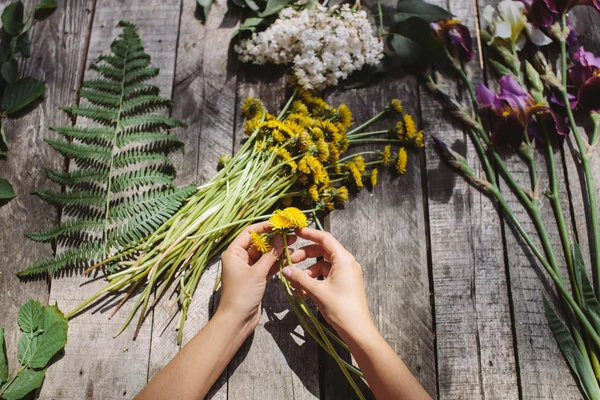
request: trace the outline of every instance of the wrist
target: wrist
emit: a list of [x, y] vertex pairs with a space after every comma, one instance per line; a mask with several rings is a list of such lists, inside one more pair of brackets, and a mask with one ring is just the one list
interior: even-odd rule
[[232, 309], [223, 307], [219, 307], [211, 319], [220, 325], [226, 327], [229, 331], [238, 333], [245, 340], [255, 329], [259, 322], [260, 316], [246, 316], [242, 313], [236, 311]]
[[338, 332], [341, 338], [346, 342], [349, 347], [362, 347], [366, 344], [381, 336], [377, 328], [371, 319], [368, 319], [363, 321], [357, 321], [349, 326], [345, 327]]

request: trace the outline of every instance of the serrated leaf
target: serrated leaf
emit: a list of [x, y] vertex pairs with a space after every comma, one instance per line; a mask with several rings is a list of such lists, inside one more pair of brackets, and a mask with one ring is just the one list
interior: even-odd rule
[[265, 9], [262, 13], [259, 14], [260, 17], [264, 17], [276, 14], [284, 8], [293, 2], [293, 0], [268, 0]]
[[0, 201], [14, 198], [16, 195], [12, 186], [6, 179], [0, 178]]
[[42, 307], [40, 302], [34, 300], [30, 300], [21, 306], [18, 313], [18, 323], [21, 329], [25, 332], [32, 332], [38, 328], [42, 322]]
[[451, 13], [444, 9], [421, 0], [398, 0], [397, 7], [394, 17], [394, 22], [398, 23], [412, 17], [416, 17], [430, 23], [454, 17]]
[[574, 374], [577, 378], [581, 386], [584, 395], [589, 399], [600, 399], [600, 389], [596, 380], [592, 367], [583, 357], [580, 353], [571, 334], [565, 325], [554, 311], [544, 295], [544, 306], [547, 319], [551, 329], [560, 348], [566, 360]]
[[2, 26], [6, 33], [12, 36], [18, 35], [22, 30], [24, 26], [24, 6], [21, 0], [15, 2], [8, 5], [3, 11], [1, 16]]
[[7, 400], [19, 400], [26, 396], [27, 394], [41, 386], [45, 375], [45, 370], [38, 371], [31, 369], [26, 369], [19, 373], [16, 378], [6, 390], [3, 394], [2, 397]]
[[7, 381], [8, 377], [8, 363], [6, 347], [4, 329], [3, 327], [0, 327], [0, 388]]
[[443, 46], [440, 41], [435, 38], [428, 23], [424, 20], [412, 16], [396, 26], [395, 30], [391, 35], [390, 43], [397, 56], [404, 65], [427, 65], [433, 63], [442, 63], [447, 61]]
[[43, 368], [47, 365], [51, 358], [65, 346], [67, 342], [68, 321], [60, 310], [55, 306], [47, 306], [43, 308], [42, 321], [40, 327], [42, 332], [37, 338], [37, 347], [32, 351], [28, 364], [32, 368]]
[[4, 62], [0, 68], [0, 72], [4, 80], [8, 83], [12, 83], [17, 79], [18, 73], [18, 64], [15, 59], [11, 59], [11, 60]]
[[22, 109], [30, 104], [44, 94], [46, 87], [44, 82], [30, 77], [25, 77], [10, 84], [6, 87], [2, 101], [2, 109], [8, 114], [12, 114]]

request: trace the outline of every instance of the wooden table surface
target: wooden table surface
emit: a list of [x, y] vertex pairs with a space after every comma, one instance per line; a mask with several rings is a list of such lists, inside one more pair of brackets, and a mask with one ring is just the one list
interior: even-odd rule
[[[503, 222], [490, 200], [465, 183], [441, 161], [428, 138], [424, 152], [410, 154], [407, 174], [398, 178], [384, 172], [379, 186], [352, 199], [345, 210], [336, 211], [326, 218], [326, 226], [363, 264], [369, 303], [379, 329], [431, 395], [443, 399], [575, 399], [582, 398], [547, 325], [542, 306], [542, 289], [553, 290], [543, 271], [529, 255], [511, 227]], [[65, 160], [42, 141], [55, 135], [47, 127], [70, 122], [57, 107], [78, 102], [77, 91], [83, 79], [94, 75], [86, 69], [94, 58], [107, 50], [119, 30], [116, 25], [122, 18], [136, 23], [154, 65], [161, 68], [156, 81], [165, 96], [174, 99], [172, 115], [189, 125], [176, 133], [185, 143], [186, 153], [174, 155], [180, 185], [204, 182], [214, 174], [219, 155], [233, 152], [242, 137], [239, 104], [247, 95], [259, 96], [274, 111], [284, 104], [286, 77], [284, 69], [265, 69], [239, 64], [228, 43], [238, 23], [236, 14], [226, 12], [225, 0], [216, 1], [205, 24], [195, 17], [196, 0], [62, 0], [56, 13], [32, 29], [32, 57], [22, 65], [23, 71], [48, 83], [44, 102], [21, 119], [7, 121], [6, 130], [10, 145], [9, 160], [0, 162], [0, 176], [11, 180], [19, 196], [0, 209], [1, 236], [0, 245], [0, 326], [5, 326], [11, 365], [15, 364], [18, 333], [16, 321], [18, 307], [29, 298], [55, 303], [67, 311], [103, 284], [101, 280], [81, 286], [85, 280], [68, 272], [49, 281], [21, 282], [14, 273], [53, 251], [50, 246], [28, 241], [22, 234], [53, 225], [61, 217], [55, 209], [31, 194], [34, 190], [54, 186], [43, 176], [44, 167], [61, 168]], [[132, 341], [133, 326], [116, 339], [111, 338], [126, 316], [126, 309], [108, 321], [109, 304], [71, 320], [66, 352], [49, 368], [40, 399], [105, 399], [132, 398], [178, 351], [172, 308], [165, 301], [146, 322], [136, 341]], [[212, 399], [346, 399], [355, 397], [333, 361], [310, 338], [306, 340], [277, 282], [268, 286], [261, 324], [241, 349], [210, 393]], [[452, 123], [433, 97], [412, 78], [392, 74], [381, 82], [363, 89], [327, 92], [327, 101], [347, 103], [360, 123], [396, 96], [418, 117], [428, 136], [438, 135], [477, 166], [475, 153], [460, 126]], [[218, 268], [215, 264], [205, 273], [191, 307], [184, 334], [185, 343], [206, 323], [215, 306], [211, 294]], [[477, 18], [489, 0], [431, 0], [455, 14], [475, 35]], [[598, 15], [582, 7], [573, 13], [584, 43], [597, 52], [600, 35]], [[570, 195], [575, 208], [581, 210], [580, 179], [574, 171], [572, 149], [566, 146], [563, 161], [566, 173], [561, 175], [562, 192]], [[483, 82], [486, 74], [475, 58], [470, 70], [476, 82]], [[571, 218], [580, 235], [585, 235], [585, 215]], [[513, 162], [515, 174], [526, 180], [528, 171]], [[384, 0], [388, 12], [394, 8], [394, 0]], [[600, 180], [600, 164], [597, 157], [594, 168]], [[544, 208], [548, 218], [552, 218], [550, 206]], [[557, 233], [551, 239], [559, 246]]]

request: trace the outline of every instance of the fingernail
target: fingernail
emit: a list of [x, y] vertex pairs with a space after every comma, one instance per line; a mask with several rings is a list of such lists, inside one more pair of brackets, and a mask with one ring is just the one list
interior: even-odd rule
[[271, 243], [274, 248], [279, 249], [283, 247], [283, 238], [280, 236], [282, 235], [277, 235], [273, 237]]
[[282, 269], [282, 273], [285, 278], [289, 280], [291, 277], [293, 272], [291, 268], [290, 267], [286, 267]]

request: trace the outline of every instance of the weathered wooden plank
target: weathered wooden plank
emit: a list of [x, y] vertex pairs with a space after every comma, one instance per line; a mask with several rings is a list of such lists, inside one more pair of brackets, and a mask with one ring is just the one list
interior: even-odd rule
[[[131, 325], [121, 336], [113, 340], [113, 336], [124, 322], [133, 304], [130, 300], [112, 319], [108, 320], [108, 312], [116, 304], [106, 302], [92, 312], [83, 313], [70, 321], [69, 343], [66, 348], [64, 357], [48, 371], [47, 380], [50, 384], [44, 385], [40, 398], [105, 398], [130, 397], [136, 393], [147, 383], [152, 320], [148, 319], [143, 326], [136, 340], [132, 340], [135, 324]], [[145, 0], [129, 1], [114, 0], [99, 2], [96, 7], [88, 56], [88, 64], [101, 54], [107, 53], [113, 40], [122, 30], [115, 25], [123, 18], [137, 24], [147, 52], [152, 56], [153, 65], [160, 68], [160, 75], [152, 81], [161, 88], [163, 96], [170, 97], [172, 89], [180, 11], [180, 0]], [[57, 301], [61, 309], [70, 310], [107, 283], [101, 278], [92, 282], [86, 277], [77, 276], [54, 279], [50, 297], [52, 302]], [[94, 76], [91, 72], [85, 78]]]
[[[0, 251], [2, 258], [0, 279], [0, 325], [5, 327], [10, 366], [15, 367], [19, 331], [16, 319], [18, 308], [31, 297], [47, 304], [49, 292], [48, 282], [44, 279], [28, 282], [20, 281], [15, 273], [43, 258], [52, 255], [52, 247], [46, 244], [37, 244], [24, 237], [24, 233], [36, 231], [55, 224], [59, 218], [56, 209], [32, 194], [36, 189], [47, 189], [53, 186], [45, 177], [43, 168], [48, 167], [60, 169], [64, 159], [45, 143], [44, 138], [55, 138], [47, 126], [67, 124], [69, 119], [58, 107], [75, 101], [89, 36], [89, 23], [92, 12], [93, 1], [59, 1], [58, 11], [46, 20], [36, 23], [30, 32], [32, 57], [21, 63], [20, 73], [44, 80], [47, 87], [43, 100], [24, 116], [18, 119], [6, 119], [5, 126], [9, 147], [8, 159], [0, 162], [0, 176], [9, 180], [19, 196], [0, 208], [0, 220], [2, 224]], [[34, 5], [35, 1], [26, 1], [25, 7], [28, 11]], [[9, 1], [1, 1], [2, 9]]]
[[[319, 397], [317, 354], [317, 345], [311, 338], [307, 339], [297, 319], [291, 310], [278, 278], [274, 278], [268, 285], [262, 302], [263, 310], [259, 326], [244, 344], [229, 366], [228, 399], [314, 399]], [[242, 102], [247, 95], [260, 98], [271, 113], [277, 113], [285, 103], [286, 96], [290, 94], [286, 89], [289, 76], [280, 68], [243, 65], [240, 69], [238, 80], [238, 103]], [[238, 112], [236, 119], [237, 123], [236, 136], [236, 149], [244, 138], [242, 126], [243, 119]]]
[[[206, 23], [202, 23], [195, 15], [196, 0], [184, 0], [182, 9], [175, 80], [173, 116], [185, 122], [189, 126], [177, 135], [186, 145], [186, 152], [174, 157], [178, 173], [177, 185], [202, 184], [215, 175], [218, 159], [223, 154], [231, 154], [233, 146], [234, 119], [236, 103], [236, 74], [237, 66], [229, 51], [229, 42], [236, 25], [237, 17], [227, 13], [227, 1], [218, 1], [213, 4]], [[155, 308], [150, 367], [150, 378], [172, 359], [178, 351], [176, 325], [179, 315], [172, 319], [174, 312], [171, 302], [166, 299]], [[220, 268], [217, 261], [208, 266], [201, 279], [188, 312], [183, 339], [184, 345], [205, 325], [212, 313], [214, 304], [212, 290]], [[226, 374], [215, 385], [208, 397], [223, 399], [227, 398]]]
[[[553, 299], [553, 285], [541, 266], [536, 262], [518, 233], [509, 223], [505, 221], [504, 228], [506, 251], [510, 280], [512, 308], [514, 319], [514, 332], [519, 368], [521, 390], [523, 398], [540, 398], [573, 399], [581, 397], [551, 332], [548, 326], [543, 307], [543, 293]], [[553, 211], [548, 199], [542, 196], [541, 203], [542, 218], [547, 228], [551, 242], [560, 266], [565, 265], [560, 238], [556, 227]], [[526, 229], [536, 237], [536, 245], [541, 249], [534, 227], [527, 213], [522, 207], [507, 185], [502, 183], [501, 188], [507, 200]], [[531, 188], [529, 170], [524, 162], [509, 152], [506, 156], [506, 162], [511, 172], [522, 187]], [[545, 158], [545, 149], [541, 148], [536, 153], [536, 166], [543, 192], [548, 187], [549, 181]], [[563, 202], [563, 212], [568, 216], [566, 192], [563, 174], [558, 174], [559, 186]], [[486, 4], [496, 5], [499, 1], [479, 1], [480, 14]], [[566, 280], [568, 276], [563, 268], [563, 276]], [[495, 56], [491, 51], [486, 54]]]
[[[519, 398], [507, 282], [502, 242], [500, 219], [491, 201], [469, 185], [440, 159], [432, 144], [426, 147], [429, 227], [434, 295], [439, 399], [470, 399], [499, 398], [514, 399]], [[462, 128], [452, 122], [426, 88], [421, 90], [421, 109], [425, 130], [429, 136], [437, 136], [466, 157], [473, 168], [480, 176], [485, 177], [474, 148]], [[477, 31], [473, 3], [469, 1], [455, 2], [435, 1], [433, 3], [448, 9], [468, 27], [474, 38]], [[471, 76], [475, 82], [482, 82], [482, 71], [477, 65], [477, 49], [471, 65]], [[468, 97], [454, 86], [452, 90], [467, 101]]]

